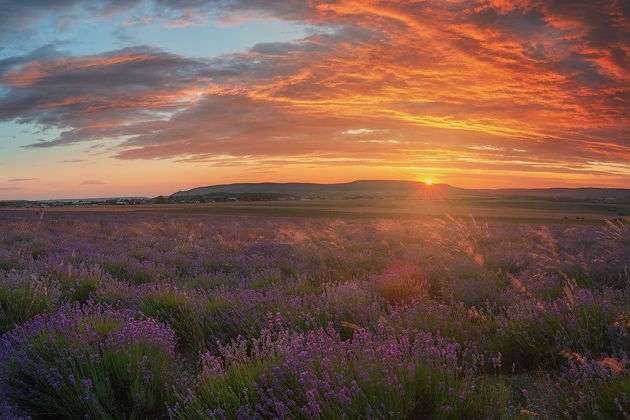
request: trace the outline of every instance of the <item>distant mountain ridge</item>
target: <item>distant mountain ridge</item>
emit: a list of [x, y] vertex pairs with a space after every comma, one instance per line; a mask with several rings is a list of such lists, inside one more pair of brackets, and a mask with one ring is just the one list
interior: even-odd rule
[[423, 182], [411, 181], [383, 180], [359, 180], [350, 182], [331, 184], [323, 184], [307, 182], [271, 182], [227, 184], [199, 187], [174, 193], [171, 197], [178, 198], [192, 197], [218, 193], [247, 194], [284, 194], [301, 197], [342, 198], [371, 197], [380, 197], [384, 198], [421, 196], [429, 194], [434, 197], [451, 198], [473, 197], [484, 198], [525, 198], [558, 201], [590, 201], [620, 203], [630, 203], [630, 189], [618, 188], [531, 188], [473, 189], [458, 188], [447, 184], [438, 184], [428, 185]]
[[175, 192], [172, 197], [178, 198], [204, 195], [218, 193], [261, 193], [284, 194], [306, 197], [343, 198], [363, 196], [398, 197], [412, 196], [421, 193], [429, 188], [433, 191], [450, 195], [457, 195], [468, 191], [445, 184], [436, 184], [429, 186], [424, 183], [412, 181], [382, 180], [360, 180], [352, 182], [330, 184], [308, 183], [274, 183], [270, 182], [256, 183], [242, 183], [218, 185], [194, 188], [190, 190]]
[[342, 198], [373, 197], [389, 198], [394, 197], [408, 197], [429, 195], [433, 197], [450, 198], [500, 198], [511, 199], [522, 198], [561, 201], [590, 201], [618, 203], [630, 203], [630, 189], [614, 188], [563, 188], [529, 189], [525, 188], [505, 189], [467, 189], [455, 187], [447, 184], [436, 184], [428, 185], [423, 182], [399, 180], [358, 180], [352, 182], [328, 184], [295, 182], [283, 183], [266, 182], [256, 183], [239, 183], [205, 186], [177, 192], [170, 196], [174, 198], [182, 198], [200, 196], [219, 193], [236, 194], [282, 194], [300, 197]]

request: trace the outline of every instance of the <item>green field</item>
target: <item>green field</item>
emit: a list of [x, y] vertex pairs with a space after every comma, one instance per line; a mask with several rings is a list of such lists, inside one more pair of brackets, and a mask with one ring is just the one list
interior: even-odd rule
[[567, 221], [596, 222], [630, 215], [630, 205], [574, 202], [557, 202], [538, 200], [485, 199], [455, 200], [448, 201], [359, 199], [361, 200], [331, 200], [248, 202], [146, 206], [135, 207], [134, 210], [141, 211], [194, 214], [252, 215], [290, 217], [408, 218], [441, 217], [447, 215], [462, 217], [472, 216], [476, 218], [494, 220], [535, 221], [552, 221], [563, 222]]
[[[159, 204], [116, 206], [69, 206], [43, 209], [44, 212], [70, 211], [107, 212], [142, 212], [193, 215], [229, 215], [287, 217], [339, 218], [384, 218], [407, 219], [430, 218], [449, 216], [458, 217], [473, 217], [477, 219], [515, 222], [600, 223], [607, 219], [626, 218], [630, 216], [630, 204], [618, 204], [583, 202], [565, 202], [530, 199], [478, 198], [466, 198], [453, 200], [388, 199], [355, 199], [247, 202], [243, 201], [233, 202], [190, 204]], [[42, 209], [25, 209], [25, 211], [39, 211]]]

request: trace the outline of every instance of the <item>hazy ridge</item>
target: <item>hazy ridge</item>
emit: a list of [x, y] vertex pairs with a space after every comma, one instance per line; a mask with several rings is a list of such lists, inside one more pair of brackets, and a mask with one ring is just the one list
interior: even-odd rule
[[270, 182], [254, 183], [239, 183], [215, 185], [200, 187], [174, 193], [172, 197], [178, 198], [198, 196], [219, 193], [232, 193], [236, 194], [251, 193], [284, 194], [305, 197], [338, 198], [365, 197], [377, 197], [386, 198], [399, 197], [430, 196], [434, 198], [501, 198], [510, 199], [525, 198], [558, 201], [586, 201], [620, 203], [630, 203], [630, 189], [612, 188], [543, 188], [529, 189], [525, 188], [503, 189], [468, 189], [455, 187], [447, 184], [438, 184], [428, 185], [423, 182], [394, 180], [358, 180], [353, 182], [328, 184], [292, 182], [288, 183], [274, 183]]

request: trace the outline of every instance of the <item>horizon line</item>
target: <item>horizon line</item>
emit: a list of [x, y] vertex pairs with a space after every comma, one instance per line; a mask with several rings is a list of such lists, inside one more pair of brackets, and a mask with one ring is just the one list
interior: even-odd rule
[[8, 199], [0, 198], [0, 202], [22, 201], [35, 202], [40, 201], [85, 200], [132, 199], [150, 199], [161, 196], [169, 197], [180, 192], [184, 192], [200, 188], [205, 188], [221, 186], [240, 185], [246, 184], [250, 185], [271, 184], [281, 185], [284, 184], [301, 184], [322, 185], [327, 186], [336, 185], [351, 184], [357, 182], [402, 182], [422, 184], [433, 187], [442, 186], [446, 186], [468, 191], [489, 191], [512, 190], [545, 190], [562, 189], [566, 190], [587, 189], [624, 190], [630, 190], [630, 186], [626, 188], [622, 187], [582, 186], [573, 186], [569, 187], [565, 186], [540, 187], [530, 188], [526, 187], [492, 188], [471, 188], [459, 187], [452, 184], [436, 182], [426, 182], [429, 180], [381, 179], [356, 179], [351, 181], [327, 183], [317, 182], [293, 181], [280, 182], [272, 181], [246, 182], [237, 182], [205, 185], [179, 190], [168, 194], [146, 195], [116, 195], [104, 197], [65, 197], [29, 199], [25, 198], [10, 198]]

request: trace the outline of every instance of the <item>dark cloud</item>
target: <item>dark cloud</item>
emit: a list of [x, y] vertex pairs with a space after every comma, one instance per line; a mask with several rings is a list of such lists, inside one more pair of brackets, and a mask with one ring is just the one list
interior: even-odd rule
[[188, 101], [195, 99], [200, 91], [207, 86], [207, 66], [202, 62], [167, 53], [147, 47], [134, 47], [93, 56], [40, 60], [23, 63], [16, 69], [4, 72], [0, 79], [7, 89], [0, 97], [0, 120], [16, 120], [22, 123], [35, 123], [47, 127], [69, 128], [56, 139], [49, 141], [34, 143], [32, 147], [44, 147], [118, 136], [127, 134], [129, 124], [154, 118], [157, 113], [174, 110], [186, 106]]
[[14, 178], [12, 179], [8, 179], [8, 182], [22, 182], [34, 180], [38, 179], [36, 178]]
[[67, 55], [59, 50], [58, 48], [64, 44], [59, 42], [45, 45], [21, 56], [14, 56], [5, 58], [0, 60], [0, 77], [10, 70], [20, 65], [31, 62], [41, 60], [48, 60], [60, 58]]
[[47, 14], [58, 14], [61, 19], [70, 18], [68, 15], [74, 11], [88, 13], [97, 16], [110, 16], [113, 14], [128, 10], [140, 4], [142, 0], [101, 0], [97, 1], [77, 0], [0, 0], [0, 40], [17, 35], [33, 28]]
[[512, 10], [506, 13], [494, 8], [484, 8], [478, 12], [470, 14], [470, 21], [482, 29], [501, 33], [504, 37], [508, 35], [514, 39], [520, 40], [536, 38], [547, 34], [549, 29], [545, 20], [545, 15], [539, 10]]
[[573, 79], [577, 82], [583, 85], [596, 88], [614, 84], [614, 80], [613, 80], [602, 73], [602, 69], [589, 59], [589, 56], [574, 53], [554, 63], [554, 65], [560, 73], [564, 74]]

